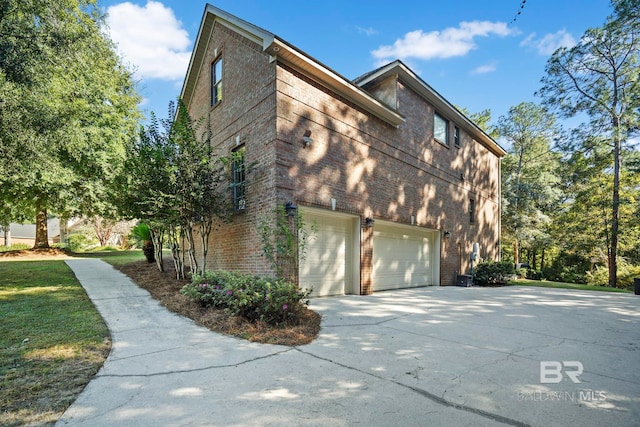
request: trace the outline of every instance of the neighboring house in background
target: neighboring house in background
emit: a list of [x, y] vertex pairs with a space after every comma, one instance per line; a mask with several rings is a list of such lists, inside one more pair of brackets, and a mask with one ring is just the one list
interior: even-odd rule
[[[208, 263], [215, 267], [255, 273], [273, 273], [262, 253], [258, 224], [279, 205], [296, 205], [308, 223], [316, 223], [316, 237], [307, 244], [307, 256], [299, 270], [299, 286], [314, 288], [313, 295], [366, 294], [380, 290], [433, 285], [454, 285], [458, 274], [468, 273], [474, 244], [478, 242], [482, 259], [498, 259], [500, 235], [500, 159], [507, 153], [493, 140], [399, 60], [351, 81], [269, 32], [207, 4], [181, 94], [192, 117], [209, 119], [213, 130], [213, 144], [223, 156], [233, 151], [244, 152], [244, 161], [234, 163], [232, 193], [237, 211], [232, 222], [212, 233]], [[251, 172], [245, 171], [244, 164], [257, 164]]]
[[[9, 227], [9, 233], [11, 244], [25, 244], [33, 247], [35, 244], [36, 224], [25, 224], [11, 223]], [[51, 218], [47, 220], [48, 234], [48, 240], [50, 245], [60, 242], [60, 222], [58, 218]], [[0, 228], [0, 241], [2, 245], [4, 245], [5, 239], [5, 231]]]

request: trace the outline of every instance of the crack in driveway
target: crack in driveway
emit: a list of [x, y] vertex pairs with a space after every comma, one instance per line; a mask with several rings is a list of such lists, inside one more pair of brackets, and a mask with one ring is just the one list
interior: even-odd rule
[[327, 358], [319, 356], [299, 348], [295, 346], [294, 350], [317, 359], [333, 364], [337, 366], [357, 372], [377, 379], [383, 381], [389, 382], [401, 387], [412, 391], [440, 405], [481, 416], [488, 419], [508, 425], [520, 427], [531, 427], [529, 424], [493, 413], [469, 406], [456, 403], [438, 396], [423, 389], [405, 384], [401, 382], [374, 374]]
[[130, 378], [135, 377], [144, 377], [144, 378], [188, 373], [199, 372], [215, 369], [227, 368], [232, 367], [237, 367], [257, 361], [274, 357], [286, 353], [291, 352], [294, 348], [290, 348], [284, 350], [249, 359], [240, 362], [218, 365], [212, 365], [199, 368], [188, 369], [174, 370], [144, 374], [102, 374], [98, 373], [96, 377]]

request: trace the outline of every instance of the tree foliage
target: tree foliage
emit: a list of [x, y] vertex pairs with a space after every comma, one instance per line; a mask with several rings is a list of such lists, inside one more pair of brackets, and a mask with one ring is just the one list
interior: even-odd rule
[[600, 136], [596, 139], [588, 138], [583, 141], [589, 143], [596, 141], [611, 150], [611, 194], [608, 209], [609, 233], [609, 243], [607, 256], [609, 269], [609, 286], [615, 286], [620, 226], [621, 186], [620, 182], [622, 171], [625, 166], [623, 155], [640, 128], [640, 66], [638, 59], [640, 48], [640, 20], [637, 2], [625, 0], [613, 0], [614, 14], [610, 16], [602, 27], [587, 30], [577, 45], [571, 48], [560, 48], [550, 58], [546, 67], [546, 74], [542, 80], [543, 86], [539, 92], [546, 105], [554, 108], [567, 118], [585, 112], [590, 119], [589, 134]]
[[140, 116], [136, 106], [139, 100], [131, 74], [116, 54], [113, 44], [101, 30], [102, 18], [94, 0], [33, 0], [24, 2], [0, 1], [0, 137], [2, 142], [0, 150], [0, 199], [3, 215], [13, 220], [38, 217], [36, 246], [47, 246], [46, 219], [48, 210], [63, 216], [108, 214], [110, 205], [108, 201], [110, 184], [124, 161], [124, 143], [134, 133]]
[[534, 250], [543, 249], [551, 244], [551, 237], [549, 233], [550, 215], [560, 198], [557, 173], [559, 162], [559, 155], [552, 150], [553, 141], [559, 137], [560, 131], [554, 116], [538, 105], [531, 103], [522, 103], [511, 108], [506, 116], [500, 117], [497, 126], [500, 134], [509, 144], [508, 153], [502, 164], [502, 215], [503, 237], [506, 241], [513, 244], [514, 263], [520, 263], [520, 250], [524, 247]]
[[499, 136], [499, 131], [497, 127], [491, 124], [491, 120], [492, 118], [490, 109], [485, 109], [479, 112], [471, 113], [468, 109], [464, 107], [460, 107], [456, 106], [457, 109], [483, 131], [488, 135], [494, 139], [497, 139]]
[[[188, 258], [192, 273], [205, 271], [209, 239], [213, 227], [229, 218], [232, 212], [231, 200], [228, 193], [230, 173], [227, 169], [228, 158], [216, 156], [211, 145], [211, 132], [209, 126], [201, 120], [193, 121], [182, 101], [178, 101], [177, 108], [170, 102], [168, 119], [158, 120], [153, 113], [150, 123], [140, 129], [139, 138], [130, 145], [126, 169], [128, 173], [121, 176], [120, 188], [123, 189], [119, 203], [121, 213], [127, 217], [140, 219], [149, 225], [156, 252], [155, 256], [159, 269], [163, 270], [161, 250], [166, 237], [171, 250], [178, 278], [183, 279], [185, 275], [185, 258]], [[200, 236], [201, 257], [195, 255], [196, 242], [194, 232]]]

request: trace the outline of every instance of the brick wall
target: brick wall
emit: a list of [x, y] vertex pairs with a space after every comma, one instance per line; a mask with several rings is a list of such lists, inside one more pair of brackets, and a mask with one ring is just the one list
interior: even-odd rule
[[[272, 270], [264, 259], [257, 230], [258, 224], [273, 209], [275, 201], [275, 149], [276, 129], [275, 64], [270, 62], [268, 55], [262, 52], [262, 46], [252, 42], [216, 22], [202, 68], [199, 72], [194, 98], [189, 108], [193, 118], [204, 117], [211, 122], [213, 133], [213, 144], [219, 154], [225, 157], [240, 144], [246, 147], [245, 164], [256, 166], [246, 173], [246, 210], [234, 216], [231, 224], [225, 224], [212, 232], [207, 259], [207, 266], [210, 270], [219, 268], [246, 272], [271, 274]], [[221, 55], [223, 62], [223, 89], [222, 102], [210, 108], [210, 64]]]
[[[192, 116], [209, 118], [214, 131], [214, 146], [225, 156], [239, 143], [246, 146], [246, 163], [257, 165], [247, 176], [247, 210], [234, 217], [233, 223], [213, 232], [208, 259], [209, 268], [221, 268], [259, 273], [273, 273], [263, 258], [257, 228], [260, 221], [269, 216], [275, 205], [291, 201], [300, 204], [329, 206], [331, 198], [336, 198], [338, 210], [407, 224], [414, 215], [418, 226], [452, 233], [441, 244], [441, 285], [454, 285], [456, 275], [469, 269], [469, 255], [474, 242], [480, 242], [482, 258], [497, 258], [499, 199], [499, 159], [461, 128], [461, 147], [446, 146], [433, 139], [433, 107], [399, 81], [394, 95], [386, 82], [386, 97], [395, 101], [406, 122], [395, 128], [287, 66], [270, 60], [260, 46], [242, 37], [220, 24], [215, 25], [191, 107]], [[210, 66], [217, 54], [223, 57], [223, 101], [215, 107], [210, 107]], [[371, 257], [369, 229], [361, 237], [361, 281], [365, 294], [371, 290]], [[475, 200], [475, 225], [469, 222], [469, 199]], [[312, 146], [305, 147], [303, 141], [304, 132], [311, 132]], [[450, 132], [453, 134], [454, 118], [439, 110], [450, 122]]]
[[[348, 211], [407, 224], [413, 214], [418, 226], [452, 232], [441, 246], [441, 283], [448, 286], [455, 283], [456, 275], [469, 269], [468, 257], [474, 242], [480, 242], [483, 258], [497, 257], [499, 184], [499, 159], [461, 129], [461, 147], [446, 146], [433, 139], [433, 107], [398, 81], [397, 100], [400, 112], [407, 121], [396, 128], [365, 112], [292, 69], [281, 65], [277, 71], [278, 108], [278, 157], [277, 180], [279, 197], [293, 199], [300, 203], [328, 205], [331, 198], [337, 199], [338, 207]], [[475, 201], [475, 224], [469, 224], [469, 198]], [[314, 141], [311, 147], [304, 148], [301, 137], [309, 130]], [[451, 135], [455, 122], [440, 111], [449, 120]], [[371, 283], [364, 277], [362, 283]]]

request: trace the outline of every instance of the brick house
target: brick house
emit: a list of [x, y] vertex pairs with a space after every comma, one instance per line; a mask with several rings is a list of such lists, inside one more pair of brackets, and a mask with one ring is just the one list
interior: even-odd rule
[[469, 273], [474, 243], [478, 243], [480, 258], [497, 259], [499, 255], [500, 223], [500, 160], [506, 151], [399, 60], [350, 81], [273, 34], [208, 4], [205, 10], [181, 94], [193, 118], [207, 117], [214, 131], [213, 143], [222, 154], [242, 149], [245, 164], [257, 165], [249, 174], [239, 164], [234, 169], [232, 194], [237, 212], [231, 223], [212, 233], [208, 263], [213, 267], [268, 274], [273, 272], [263, 256], [257, 224], [278, 205], [296, 205], [308, 223], [316, 224], [315, 238], [308, 243], [307, 256], [299, 268], [299, 286], [313, 287], [315, 295], [368, 294], [380, 290], [433, 285], [454, 285], [458, 275]]

